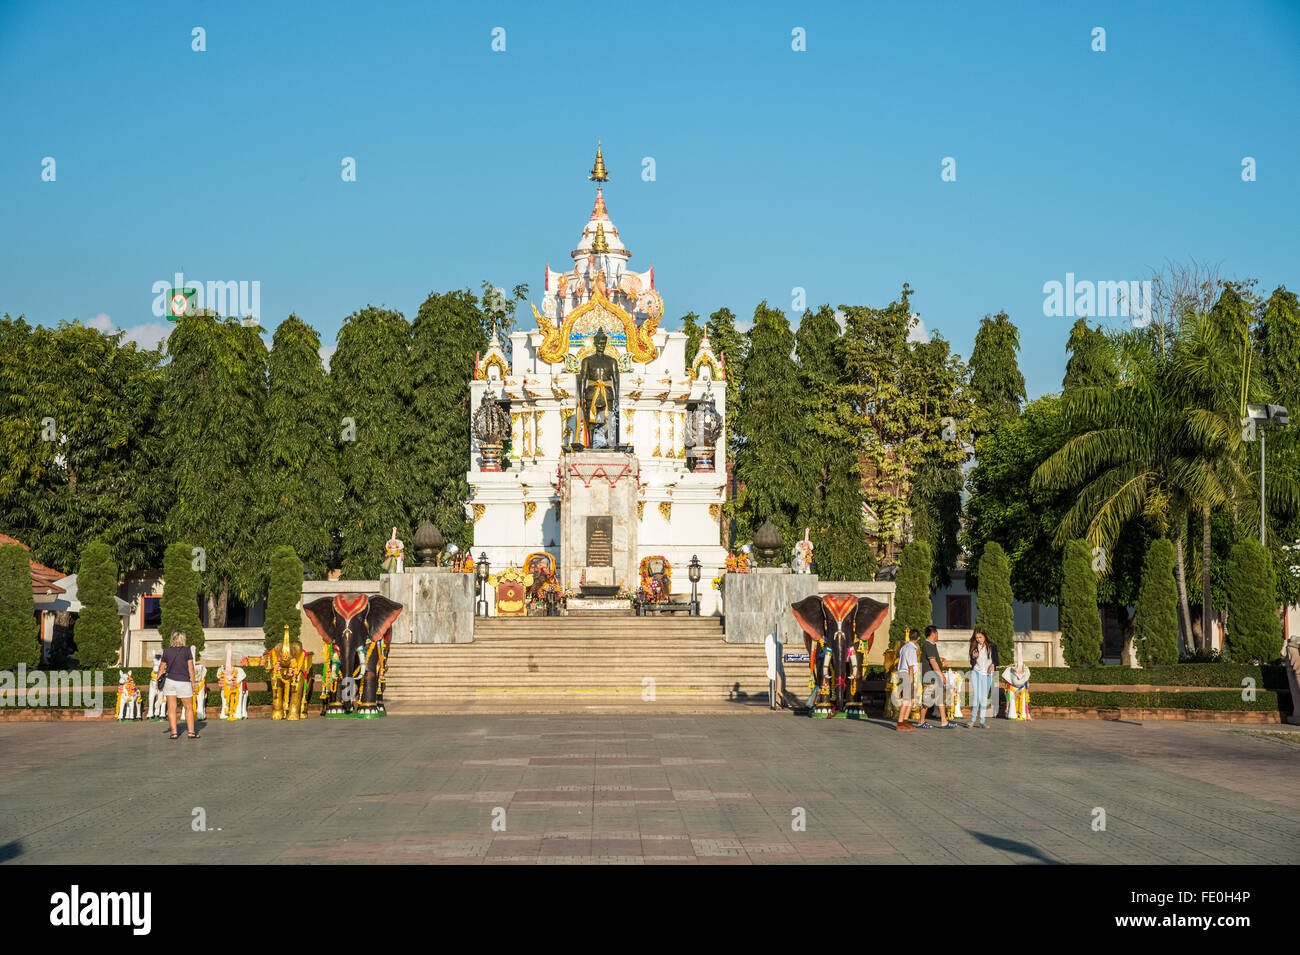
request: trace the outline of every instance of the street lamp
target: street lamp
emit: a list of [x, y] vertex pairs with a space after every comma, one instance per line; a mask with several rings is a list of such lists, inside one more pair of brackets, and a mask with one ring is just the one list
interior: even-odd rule
[[1289, 425], [1289, 414], [1284, 406], [1268, 404], [1262, 405], [1252, 404], [1247, 406], [1248, 416], [1259, 435], [1261, 452], [1260, 457], [1260, 543], [1266, 546], [1265, 489], [1265, 432], [1270, 428]]
[[688, 565], [688, 575], [692, 588], [691, 610], [690, 615], [695, 616], [699, 616], [698, 584], [701, 578], [701, 570], [702, 566], [697, 555], [693, 555]]
[[477, 615], [485, 617], [489, 614], [486, 596], [486, 588], [488, 583], [489, 573], [488, 559], [485, 552], [481, 552], [479, 560], [475, 568], [475, 574], [479, 587], [479, 598], [476, 605], [476, 611]]

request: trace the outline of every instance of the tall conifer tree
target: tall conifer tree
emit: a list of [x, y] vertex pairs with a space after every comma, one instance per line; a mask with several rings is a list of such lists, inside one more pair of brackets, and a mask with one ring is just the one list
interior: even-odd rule
[[75, 625], [74, 636], [77, 647], [77, 661], [81, 667], [98, 668], [113, 666], [118, 662], [122, 647], [122, 625], [117, 606], [118, 568], [112, 558], [111, 549], [105, 541], [97, 540], [90, 543], [84, 548], [77, 576], [77, 594], [82, 607]]
[[12, 670], [20, 663], [31, 669], [39, 663], [41, 650], [39, 626], [36, 619], [28, 550], [16, 544], [0, 544], [0, 670]]
[[1067, 666], [1094, 666], [1100, 663], [1102, 651], [1102, 628], [1097, 599], [1097, 579], [1091, 565], [1091, 553], [1085, 541], [1075, 539], [1067, 544], [1064, 558], [1062, 595], [1060, 609], [1061, 647]]
[[271, 556], [269, 576], [270, 580], [264, 624], [264, 646], [269, 649], [282, 643], [285, 625], [288, 625], [291, 642], [300, 639], [301, 617], [299, 606], [303, 593], [303, 564], [291, 546], [283, 545], [276, 548]]
[[327, 375], [320, 356], [320, 340], [314, 329], [292, 314], [277, 326], [269, 359], [269, 379], [265, 418], [265, 437], [261, 445], [259, 474], [262, 480], [266, 519], [260, 537], [264, 553], [287, 545], [318, 578], [324, 578], [333, 546], [333, 534], [342, 522], [343, 490], [337, 463], [341, 423], [335, 409]]
[[746, 390], [742, 401], [738, 428], [745, 438], [735, 458], [736, 475], [743, 488], [738, 506], [738, 521], [744, 535], [751, 537], [768, 517], [783, 530], [789, 544], [793, 542], [792, 532], [801, 508], [806, 507], [808, 482], [802, 470], [809, 443], [803, 417], [800, 384], [794, 358], [794, 337], [784, 313], [762, 302], [755, 311], [746, 361]]
[[907, 638], [908, 629], [924, 630], [932, 621], [932, 604], [930, 590], [930, 576], [933, 559], [928, 545], [923, 541], [911, 541], [903, 549], [895, 578], [895, 612], [889, 628], [890, 646], [899, 646]]
[[1152, 540], [1146, 554], [1133, 624], [1133, 642], [1138, 661], [1144, 667], [1170, 665], [1178, 662], [1178, 646], [1177, 589], [1174, 575], [1175, 558], [1173, 545], [1168, 538], [1162, 537]]
[[428, 518], [448, 540], [465, 549], [472, 545], [472, 524], [465, 518], [464, 507], [469, 495], [466, 473], [469, 466], [470, 386], [476, 355], [488, 347], [482, 332], [484, 320], [477, 300], [469, 290], [430, 294], [420, 308], [412, 327], [410, 364], [413, 399], [410, 408], [414, 430], [411, 462], [413, 525]]
[[876, 570], [874, 556], [866, 543], [862, 506], [864, 498], [860, 465], [860, 422], [851, 412], [843, 378], [843, 363], [839, 343], [841, 332], [834, 310], [827, 305], [804, 313], [794, 337], [806, 422], [811, 441], [802, 465], [809, 487], [794, 532], [808, 526], [814, 546], [814, 569], [824, 580], [869, 580]]
[[1070, 353], [1062, 385], [1063, 392], [1067, 392], [1084, 387], [1111, 388], [1118, 383], [1118, 374], [1113, 347], [1104, 332], [1090, 327], [1086, 318], [1081, 317], [1073, 324], [1066, 348]]
[[162, 639], [162, 647], [168, 647], [171, 633], [179, 631], [186, 633], [189, 644], [201, 651], [205, 645], [205, 637], [199, 614], [198, 603], [200, 587], [200, 576], [193, 566], [193, 549], [189, 544], [177, 542], [167, 546], [164, 557], [164, 587], [160, 605], [161, 617], [158, 629]]
[[1013, 660], [1014, 644], [1014, 626], [1013, 597], [1010, 582], [1010, 565], [1006, 554], [1000, 544], [991, 541], [986, 544], [979, 562], [978, 586], [976, 604], [976, 626], [984, 629], [989, 640], [997, 646], [1001, 660], [1009, 661]]
[[1017, 354], [1020, 348], [1019, 331], [1004, 311], [994, 316], [985, 316], [981, 321], [969, 362], [971, 395], [976, 409], [975, 432], [977, 436], [995, 429], [1003, 423], [1018, 416], [1026, 397], [1024, 378], [1018, 367]]
[[247, 602], [264, 590], [266, 578], [266, 550], [253, 529], [262, 526], [265, 497], [258, 462], [263, 431], [268, 353], [259, 328], [205, 313], [182, 317], [168, 338], [165, 423], [167, 472], [173, 477], [176, 499], [166, 521], [171, 535], [204, 549], [200, 573], [208, 599], [210, 624], [224, 627], [230, 593]]
[[339, 460], [340, 474], [344, 484], [344, 505], [339, 559], [345, 579], [375, 579], [379, 575], [385, 544], [393, 528], [410, 529], [414, 501], [410, 477], [410, 457], [413, 444], [410, 409], [412, 394], [408, 351], [411, 327], [400, 313], [371, 305], [346, 317], [338, 336], [338, 348], [331, 360], [330, 374], [337, 411], [344, 422]]

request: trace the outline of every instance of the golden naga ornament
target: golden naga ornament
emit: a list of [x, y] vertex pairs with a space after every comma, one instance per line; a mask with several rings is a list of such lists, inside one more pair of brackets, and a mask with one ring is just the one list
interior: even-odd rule
[[544, 339], [537, 353], [541, 359], [550, 364], [563, 363], [575, 338], [579, 341], [601, 329], [605, 330], [614, 345], [625, 345], [627, 353], [634, 361], [645, 363], [653, 361], [658, 355], [658, 349], [653, 340], [662, 313], [647, 318], [639, 327], [629, 313], [605, 296], [603, 287], [598, 284], [589, 300], [566, 314], [557, 326], [530, 303], [538, 328]]

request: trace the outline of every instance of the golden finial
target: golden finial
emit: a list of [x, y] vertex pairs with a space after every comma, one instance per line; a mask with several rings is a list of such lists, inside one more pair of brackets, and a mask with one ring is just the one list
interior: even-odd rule
[[599, 138], [598, 141], [598, 147], [594, 166], [589, 176], [589, 181], [605, 182], [609, 180], [604, 161]]
[[603, 228], [603, 223], [598, 223], [596, 235], [593, 242], [592, 251], [596, 253], [608, 253], [609, 249], [608, 243]]

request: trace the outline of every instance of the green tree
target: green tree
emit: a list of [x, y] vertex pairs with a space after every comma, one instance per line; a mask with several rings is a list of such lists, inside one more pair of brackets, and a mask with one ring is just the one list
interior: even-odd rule
[[1060, 609], [1061, 648], [1067, 667], [1094, 666], [1100, 664], [1102, 652], [1102, 629], [1097, 596], [1097, 578], [1092, 566], [1092, 554], [1086, 542], [1076, 539], [1066, 545], [1063, 570], [1063, 582]]
[[0, 465], [0, 525], [21, 539], [33, 541], [33, 558], [49, 565], [70, 570], [76, 566], [84, 542], [99, 536], [109, 542], [116, 558], [129, 567], [155, 567], [162, 553], [162, 519], [170, 505], [168, 483], [160, 478], [160, 450], [157, 423], [162, 391], [160, 354], [122, 341], [123, 333], [105, 334], [76, 322], [36, 329], [5, 319], [0, 330], [0, 435], [6, 464]]
[[985, 316], [981, 321], [969, 362], [970, 378], [969, 387], [977, 414], [974, 429], [977, 435], [993, 430], [1005, 421], [1018, 415], [1026, 396], [1024, 378], [1018, 367], [1017, 354], [1020, 347], [1019, 331], [1004, 311], [994, 316]]
[[467, 445], [470, 427], [470, 379], [477, 354], [488, 346], [482, 335], [482, 313], [474, 296], [467, 289], [443, 294], [431, 293], [423, 303], [412, 326], [410, 370], [413, 395], [410, 411], [414, 428], [410, 470], [414, 526], [427, 519], [440, 529], [446, 540], [466, 550], [473, 543], [473, 528], [463, 511], [470, 494], [467, 481]]
[[1002, 660], [1012, 660], [1014, 652], [1014, 631], [1013, 598], [1010, 581], [1010, 566], [1006, 553], [998, 543], [991, 541], [986, 544], [979, 562], [978, 587], [976, 605], [976, 626], [984, 629], [989, 641], [996, 645]]
[[299, 604], [303, 595], [303, 564], [292, 547], [285, 545], [276, 548], [271, 557], [269, 574], [270, 580], [264, 624], [264, 645], [268, 650], [282, 643], [285, 625], [289, 627], [291, 642], [300, 640], [301, 618]]
[[1133, 637], [1138, 660], [1143, 667], [1170, 665], [1178, 662], [1178, 607], [1173, 543], [1162, 537], [1152, 541], [1145, 558], [1140, 589], [1134, 618]]
[[933, 558], [928, 545], [922, 541], [911, 541], [903, 549], [895, 578], [895, 612], [889, 628], [890, 646], [899, 646], [906, 638], [909, 629], [923, 630], [931, 624], [932, 606], [929, 585]]
[[1244, 540], [1232, 546], [1228, 564], [1228, 587], [1229, 615], [1225, 645], [1227, 658], [1237, 662], [1267, 663], [1279, 658], [1282, 640], [1274, 583], [1275, 579], [1268, 552], [1257, 540]]
[[[1285, 405], [1294, 419], [1290, 427], [1271, 430], [1267, 435], [1265, 447], [1268, 476], [1283, 475], [1291, 482], [1300, 481], [1300, 424], [1300, 377], [1295, 372], [1300, 366], [1300, 302], [1295, 294], [1280, 286], [1274, 291], [1261, 310], [1257, 333], [1260, 373], [1271, 394], [1271, 403]], [[1300, 539], [1300, 516], [1283, 517], [1279, 514], [1275, 519], [1268, 540], [1271, 561], [1277, 575], [1277, 596], [1284, 605], [1300, 603], [1300, 575], [1285, 546]], [[1251, 470], [1258, 469], [1258, 456], [1252, 449], [1249, 453]], [[1269, 501], [1275, 513], [1282, 509], [1280, 500]], [[1257, 500], [1253, 512], [1258, 515]]]
[[743, 487], [737, 505], [737, 519], [742, 533], [750, 538], [764, 521], [770, 517], [791, 544], [798, 513], [807, 506], [808, 482], [799, 465], [801, 453], [807, 445], [798, 372], [793, 356], [795, 338], [783, 313], [764, 302], [756, 308], [749, 338], [746, 372], [748, 379], [737, 428], [746, 438], [737, 451], [734, 463], [737, 481]]
[[205, 645], [204, 631], [199, 614], [200, 575], [193, 565], [193, 549], [189, 544], [177, 542], [167, 546], [164, 557], [164, 588], [160, 603], [161, 616], [159, 628], [163, 648], [168, 647], [171, 634], [180, 631], [185, 633], [189, 644], [201, 652]]
[[700, 343], [705, 333], [705, 328], [699, 324], [699, 316], [692, 311], [681, 318], [679, 330], [687, 336], [685, 352], [685, 361], [688, 369], [699, 348]]
[[[338, 348], [331, 360], [330, 375], [338, 411], [346, 424], [338, 463], [345, 488], [339, 561], [346, 579], [376, 579], [391, 527], [410, 527], [414, 500], [408, 464], [413, 441], [410, 409], [412, 393], [409, 359], [410, 325], [399, 312], [368, 306], [346, 318], [337, 338]], [[462, 434], [457, 445], [463, 448], [468, 438]], [[461, 368], [459, 373], [468, 378], [471, 369]]]
[[[508, 293], [501, 287], [484, 280], [481, 284], [482, 292], [481, 297], [482, 309], [476, 313], [481, 323], [481, 338], [486, 343], [495, 335], [499, 336], [508, 356], [510, 352], [509, 335], [515, 326], [517, 305], [528, 298], [528, 284], [518, 284]], [[467, 288], [463, 294], [471, 301], [475, 301]], [[451, 293], [456, 296], [462, 293]]]
[[175, 502], [166, 520], [170, 536], [203, 548], [198, 570], [208, 599], [209, 621], [218, 628], [226, 625], [228, 602], [232, 592], [246, 603], [265, 590], [265, 548], [252, 529], [263, 525], [266, 493], [258, 464], [263, 435], [267, 377], [267, 352], [260, 328], [202, 313], [180, 318], [168, 339], [165, 428], [167, 470], [174, 482]]
[[285, 546], [291, 546], [317, 577], [325, 577], [333, 546], [333, 534], [340, 521], [343, 492], [337, 460], [340, 419], [333, 404], [329, 380], [320, 356], [320, 340], [314, 329], [292, 314], [276, 327], [268, 363], [268, 391], [265, 409], [265, 429], [259, 455], [265, 519], [258, 536], [264, 552]]
[[[726, 448], [726, 467], [733, 473], [737, 454], [745, 439], [739, 425], [743, 417], [744, 386], [747, 342], [746, 336], [737, 330], [733, 313], [724, 306], [711, 314], [706, 326], [713, 352], [724, 365], [726, 388], [726, 413], [718, 448]], [[732, 499], [723, 506], [728, 518], [723, 528], [723, 544], [730, 549], [733, 545], [738, 503]]]
[[83, 551], [77, 577], [77, 594], [82, 606], [74, 629], [78, 662], [83, 667], [99, 668], [112, 666], [120, 661], [122, 646], [122, 625], [117, 606], [118, 568], [112, 557], [112, 551], [106, 542], [96, 540], [87, 545]]
[[1064, 393], [1082, 387], [1114, 388], [1118, 383], [1118, 371], [1111, 343], [1103, 331], [1089, 327], [1086, 318], [1078, 318], [1072, 327], [1067, 346], [1070, 355], [1062, 385]]
[[902, 380], [902, 370], [908, 359], [908, 336], [915, 322], [909, 304], [911, 289], [905, 283], [900, 298], [883, 309], [860, 306], [840, 305], [846, 323], [842, 343], [845, 387], [851, 411], [860, 425], [863, 445], [862, 462], [865, 501], [875, 521], [869, 529], [877, 559], [887, 558], [905, 539], [909, 514], [904, 490], [909, 470], [905, 445], [917, 422]]
[[0, 548], [0, 670], [11, 670], [22, 664], [32, 669], [39, 663], [41, 652], [40, 634], [36, 617], [28, 553], [21, 545], [3, 544]]
[[936, 331], [928, 341], [911, 343], [902, 375], [907, 408], [914, 421], [902, 446], [908, 469], [906, 505], [913, 537], [929, 543], [934, 560], [931, 581], [934, 590], [948, 586], [960, 552], [958, 540], [962, 511], [963, 466], [967, 460], [966, 427], [965, 368], [944, 339]]
[[814, 569], [823, 579], [849, 581], [871, 579], [877, 566], [866, 542], [862, 511], [864, 497], [859, 459], [860, 423], [850, 412], [839, 347], [840, 327], [833, 310], [828, 305], [804, 312], [794, 337], [808, 441], [801, 468], [810, 485], [794, 529], [808, 527], [814, 547]]

